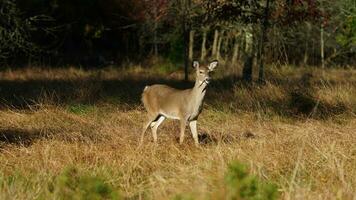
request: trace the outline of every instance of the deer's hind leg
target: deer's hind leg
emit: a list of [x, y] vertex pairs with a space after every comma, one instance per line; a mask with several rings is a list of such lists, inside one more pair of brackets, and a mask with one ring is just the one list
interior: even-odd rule
[[147, 120], [144, 124], [141, 135], [140, 144], [141, 145], [143, 143], [144, 135], [148, 127], [151, 126], [151, 128], [154, 124], [155, 126], [155, 121], [158, 120], [159, 115], [158, 114], [156, 115], [152, 115], [148, 116], [148, 118]]
[[152, 135], [155, 143], [157, 143], [157, 130], [160, 125], [165, 119], [165, 117], [161, 115], [160, 115], [157, 120], [152, 123], [151, 124]]

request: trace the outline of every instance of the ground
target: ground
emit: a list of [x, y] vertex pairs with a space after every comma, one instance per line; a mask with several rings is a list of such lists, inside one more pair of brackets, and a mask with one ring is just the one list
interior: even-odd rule
[[122, 69], [112, 67], [93, 70], [87, 70], [70, 67], [50, 69], [43, 67], [32, 67], [24, 69], [5, 69], [0, 72], [0, 199], [38, 199], [59, 198], [56, 188], [64, 171], [73, 168], [85, 176], [98, 178], [121, 196], [128, 199], [226, 199], [226, 175], [229, 163], [238, 161], [248, 166], [248, 172], [260, 180], [277, 186], [280, 199], [356, 199], [356, 71], [352, 69], [329, 69], [323, 70], [311, 67], [269, 66], [266, 76], [268, 82], [264, 85], [255, 84], [249, 85], [234, 76], [227, 76], [222, 73], [213, 75], [214, 80], [208, 90], [203, 112], [198, 121], [198, 128], [200, 135], [201, 146], [196, 148], [188, 128], [183, 146], [178, 144], [179, 122], [167, 119], [158, 130], [158, 145], [154, 144], [150, 132], [146, 132], [143, 145], [138, 147], [139, 137], [146, 114], [140, 102], [140, 95], [145, 85], [155, 83], [166, 83], [179, 88], [191, 87], [192, 83], [181, 83], [181, 73], [163, 72], [154, 68], [135, 66]]

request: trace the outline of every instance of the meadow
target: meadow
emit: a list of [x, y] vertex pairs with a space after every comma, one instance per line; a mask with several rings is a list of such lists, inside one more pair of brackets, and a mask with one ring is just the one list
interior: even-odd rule
[[[146, 132], [143, 145], [138, 148], [139, 138], [146, 113], [140, 101], [142, 90], [146, 84], [163, 83], [179, 88], [187, 88], [193, 85], [193, 72], [188, 83], [182, 82], [183, 73], [169, 65], [155, 64], [136, 65], [128, 64], [125, 68], [109, 67], [98, 69], [83, 69], [76, 67], [50, 68], [42, 67], [30, 67], [18, 69], [4, 69], [0, 71], [0, 199], [79, 199], [93, 191], [92, 198], [121, 199], [241, 199], [233, 194], [234, 189], [229, 186], [229, 166], [235, 162], [243, 163], [251, 179], [276, 186], [278, 199], [322, 200], [327, 199], [356, 199], [356, 70], [352, 68], [332, 68], [322, 69], [314, 67], [266, 66], [266, 84], [261, 85], [257, 83], [247, 84], [242, 81], [239, 73], [232, 73], [228, 66], [220, 66], [208, 89], [203, 111], [198, 120], [201, 146], [196, 148], [188, 128], [183, 146], [178, 144], [179, 122], [166, 120], [158, 130], [158, 144], [154, 145], [150, 131]], [[261, 197], [254, 199], [268, 199]]]

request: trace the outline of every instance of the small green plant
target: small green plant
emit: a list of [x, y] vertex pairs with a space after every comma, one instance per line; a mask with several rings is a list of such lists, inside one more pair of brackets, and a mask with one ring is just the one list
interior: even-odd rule
[[194, 198], [186, 195], [180, 194], [176, 195], [173, 199], [174, 200], [194, 200]]
[[171, 73], [176, 71], [179, 70], [179, 65], [176, 64], [167, 59], [160, 57], [162, 58], [155, 58], [155, 61], [152, 66], [152, 69], [156, 72], [163, 74]]
[[175, 65], [171, 63], [161, 63], [163, 64], [158, 64], [154, 66], [153, 65], [153, 69], [159, 73], [164, 74], [171, 73], [178, 70], [178, 67]]
[[82, 104], [72, 104], [67, 107], [67, 110], [72, 113], [79, 115], [84, 115], [88, 113], [93, 112], [95, 109], [95, 107], [90, 105]]
[[240, 163], [235, 161], [230, 164], [228, 168], [228, 171], [225, 178], [226, 180], [228, 194], [227, 195], [227, 199], [236, 200], [274, 200], [278, 198], [278, 194], [276, 185], [271, 183], [264, 182], [260, 180], [256, 177], [247, 173], [247, 167]]
[[82, 175], [79, 174], [77, 169], [73, 168], [67, 168], [61, 175], [56, 178], [54, 185], [50, 186], [50, 192], [55, 195], [55, 199], [60, 199], [67, 200], [65, 199], [86, 200], [113, 199], [121, 199], [118, 193], [111, 188], [109, 184], [105, 183], [102, 179], [94, 176]]

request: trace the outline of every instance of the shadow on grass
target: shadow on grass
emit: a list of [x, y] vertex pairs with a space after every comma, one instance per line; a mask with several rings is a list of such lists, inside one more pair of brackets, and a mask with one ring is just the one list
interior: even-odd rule
[[71, 143], [74, 142], [90, 143], [91, 142], [99, 142], [104, 141], [108, 139], [106, 136], [98, 135], [94, 133], [95, 131], [90, 132], [86, 131], [75, 131], [75, 134], [69, 130], [64, 131], [59, 129], [58, 130], [54, 129], [46, 129], [42, 130], [34, 129], [26, 129], [7, 127], [3, 127], [5, 128], [0, 128], [0, 150], [3, 145], [11, 145], [27, 147], [31, 146], [35, 142], [39, 140], [43, 140], [43, 139], [63, 141]]
[[10, 128], [6, 129], [0, 129], [0, 148], [2, 143], [20, 146], [24, 146], [26, 147], [32, 145], [34, 141], [35, 141], [42, 138], [46, 138], [47, 136], [40, 131], [36, 130], [17, 129], [13, 128]]
[[243, 140], [250, 140], [259, 138], [256, 135], [250, 131], [246, 131], [238, 134], [227, 133], [229, 134], [223, 134], [219, 133], [209, 134], [205, 132], [200, 133], [198, 136], [199, 143], [203, 145], [214, 145], [220, 143], [227, 144], [231, 144], [242, 141]]
[[[186, 82], [173, 79], [160, 79], [136, 77], [130, 77], [125, 79], [103, 80], [99, 78], [92, 78], [69, 80], [32, 80], [22, 81], [18, 80], [12, 81], [0, 80], [0, 109], [8, 108], [23, 109], [34, 109], [39, 104], [51, 104], [63, 106], [77, 104], [92, 105], [100, 103], [106, 103], [118, 106], [124, 106], [129, 109], [134, 108], [140, 105], [141, 93], [146, 85], [159, 84], [166, 84], [179, 89], [191, 88], [194, 84], [193, 82]], [[342, 105], [328, 105], [318, 101], [313, 95], [308, 95], [314, 93], [311, 80], [314, 77], [307, 75], [295, 80], [274, 80], [270, 83], [281, 87], [287, 94], [287, 99], [275, 99], [267, 98], [251, 99], [247, 102], [243, 102], [234, 94], [234, 90], [241, 88], [247, 89], [248, 93], [253, 93], [255, 89], [263, 87], [255, 83], [251, 85], [246, 84], [241, 78], [233, 76], [224, 77], [213, 81], [209, 87], [205, 101], [217, 109], [228, 109], [234, 112], [239, 110], [253, 112], [258, 111], [259, 113], [262, 107], [271, 110], [276, 114], [285, 117], [293, 117], [304, 118], [310, 116], [317, 105], [319, 114], [313, 115], [319, 118], [326, 118], [330, 116], [334, 113], [338, 114], [347, 112], [347, 108]], [[297, 86], [303, 90], [294, 91], [290, 85]]]
[[[186, 82], [186, 81], [174, 79], [167, 79], [140, 77], [138, 76], [119, 79], [108, 80], [97, 78], [87, 78], [71, 80], [11, 80], [0, 80], [0, 109], [8, 108], [23, 109], [28, 109], [40, 103], [50, 103], [63, 106], [76, 103], [81, 104], [95, 104], [99, 102], [103, 102], [123, 104], [134, 106], [141, 104], [141, 95], [146, 85], [161, 84], [165, 84], [178, 89], [184, 89], [191, 88], [195, 85], [193, 81]], [[215, 80], [209, 85], [208, 94], [233, 94], [232, 90], [236, 84], [240, 85], [249, 86], [241, 78], [233, 76], [230, 76]], [[231, 100], [231, 97], [225, 100], [226, 102]], [[207, 101], [209, 101], [208, 96]]]
[[85, 79], [83, 80], [44, 80], [10, 81], [0, 80], [0, 108], [6, 108], [27, 109], [39, 103], [51, 103], [59, 105], [64, 105], [76, 103], [87, 104], [94, 104], [100, 102], [119, 103], [123, 103], [127, 105], [135, 106], [140, 104], [141, 93], [146, 85], [150, 85], [156, 83], [167, 84], [180, 89], [192, 87], [193, 83], [189, 82], [189, 83], [173, 80], [133, 80], [129, 79], [119, 80], [103, 80]]

